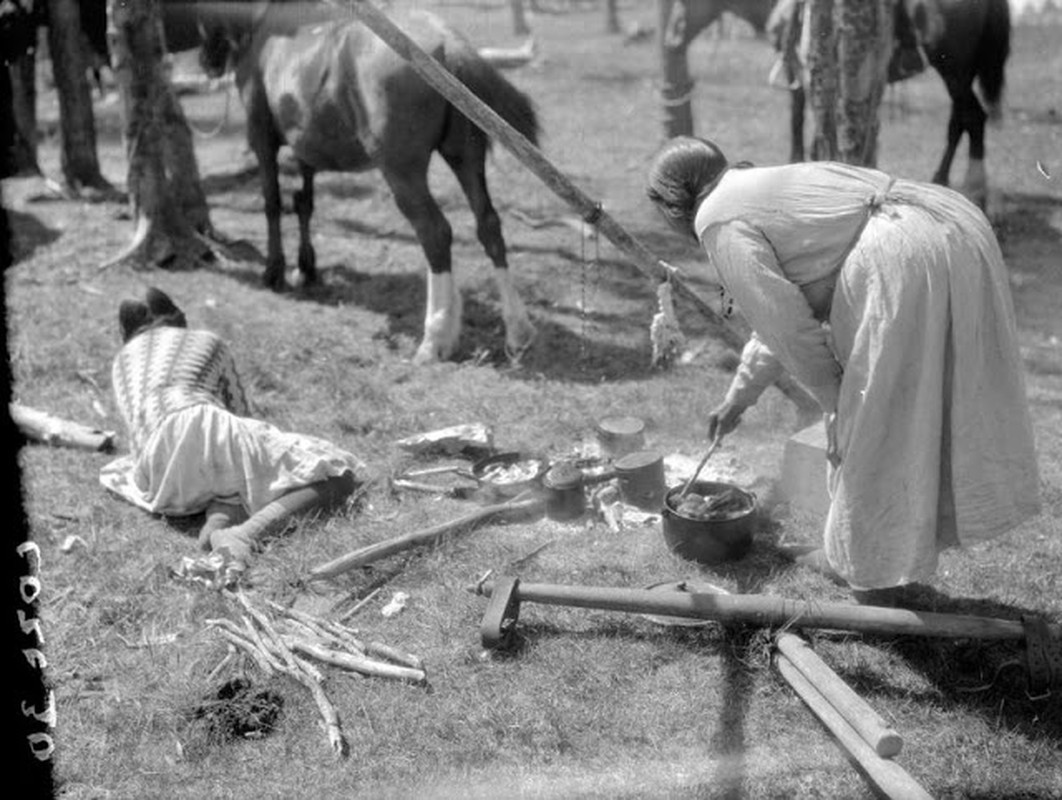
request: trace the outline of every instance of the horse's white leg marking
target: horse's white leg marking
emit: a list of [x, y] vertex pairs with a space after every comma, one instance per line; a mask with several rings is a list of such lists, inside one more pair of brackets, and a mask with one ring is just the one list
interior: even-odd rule
[[971, 158], [968, 162], [967, 171], [964, 183], [963, 193], [974, 202], [981, 206], [985, 204], [987, 188], [987, 179], [984, 160]]
[[423, 340], [414, 357], [414, 362], [419, 364], [430, 363], [449, 358], [455, 350], [459, 339], [461, 326], [461, 298], [451, 273], [429, 273], [427, 288], [427, 304], [426, 308]]
[[494, 268], [494, 276], [502, 307], [502, 314], [506, 332], [506, 349], [510, 358], [517, 359], [529, 347], [535, 336], [536, 331], [525, 305], [513, 284], [511, 274], [507, 268]]

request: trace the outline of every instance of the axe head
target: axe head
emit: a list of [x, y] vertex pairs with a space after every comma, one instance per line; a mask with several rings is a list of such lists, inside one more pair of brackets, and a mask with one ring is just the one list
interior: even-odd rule
[[481, 640], [485, 649], [494, 651], [511, 649], [515, 641], [515, 630], [518, 619], [520, 601], [517, 593], [519, 584], [519, 578], [508, 577], [494, 581], [487, 607], [481, 622]]

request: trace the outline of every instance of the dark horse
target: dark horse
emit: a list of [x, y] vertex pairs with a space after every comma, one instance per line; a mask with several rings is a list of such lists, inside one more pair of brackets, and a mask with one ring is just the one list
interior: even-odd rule
[[[451, 228], [428, 189], [428, 167], [436, 150], [453, 171], [476, 217], [478, 238], [492, 261], [505, 324], [507, 352], [514, 358], [528, 347], [535, 333], [526, 308], [511, 283], [500, 220], [487, 190], [485, 164], [490, 139], [430, 86], [407, 63], [372, 32], [340, 10], [320, 3], [229, 3], [223, 15], [203, 15], [202, 65], [209, 75], [219, 76], [231, 62], [246, 111], [248, 141], [258, 160], [268, 226], [268, 259], [264, 282], [276, 291], [285, 287], [285, 261], [281, 239], [281, 209], [277, 156], [280, 146], [290, 145], [302, 173], [302, 189], [293, 196], [300, 234], [298, 269], [305, 283], [316, 280], [315, 255], [310, 236], [314, 176], [317, 171], [354, 172], [379, 169], [422, 246], [430, 266], [424, 336], [414, 359], [419, 363], [449, 358], [457, 347], [461, 326], [461, 298], [451, 274]], [[481, 57], [473, 46], [437, 17], [421, 12], [396, 20], [418, 45], [432, 55], [519, 132], [536, 142], [538, 126], [532, 102]]]
[[[951, 167], [958, 145], [964, 133], [969, 136], [969, 162], [964, 188], [966, 194], [984, 206], [987, 196], [984, 136], [986, 119], [999, 117], [999, 105], [1004, 84], [1005, 65], [1010, 49], [1010, 19], [1009, 0], [897, 0], [894, 23], [898, 45], [903, 48], [904, 38], [913, 35], [929, 63], [943, 79], [952, 103], [945, 149], [932, 181], [948, 186]], [[804, 90], [798, 78], [794, 81], [792, 95], [792, 160], [803, 160], [803, 126]], [[975, 80], [979, 83], [987, 111], [974, 91]]]

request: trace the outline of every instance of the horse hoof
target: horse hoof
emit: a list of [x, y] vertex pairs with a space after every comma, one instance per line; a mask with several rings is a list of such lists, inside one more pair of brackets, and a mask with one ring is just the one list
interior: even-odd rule
[[453, 348], [448, 349], [436, 343], [426, 340], [421, 343], [413, 357], [412, 361], [414, 365], [419, 366], [434, 364], [448, 360], [453, 354]]
[[307, 272], [299, 270], [292, 273], [290, 280], [290, 285], [295, 289], [300, 289], [318, 284], [317, 277], [315, 272]]
[[536, 331], [532, 327], [529, 331], [525, 331], [518, 337], [516, 343], [506, 340], [505, 352], [508, 359], [512, 364], [519, 364], [523, 357], [531, 350], [536, 338]]

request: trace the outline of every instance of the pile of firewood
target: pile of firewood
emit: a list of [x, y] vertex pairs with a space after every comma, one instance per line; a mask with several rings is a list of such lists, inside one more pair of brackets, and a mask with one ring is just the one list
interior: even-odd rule
[[357, 637], [357, 632], [339, 623], [323, 619], [268, 601], [271, 614], [255, 608], [243, 593], [226, 592], [226, 596], [238, 603], [243, 612], [239, 623], [229, 618], [209, 619], [206, 623], [234, 648], [250, 656], [267, 677], [280, 674], [293, 678], [310, 690], [323, 718], [330, 746], [338, 755], [346, 755], [347, 747], [337, 712], [324, 690], [325, 677], [317, 665], [325, 665], [365, 676], [384, 677], [425, 685], [427, 678], [422, 661], [417, 657], [376, 642], [364, 642]]

